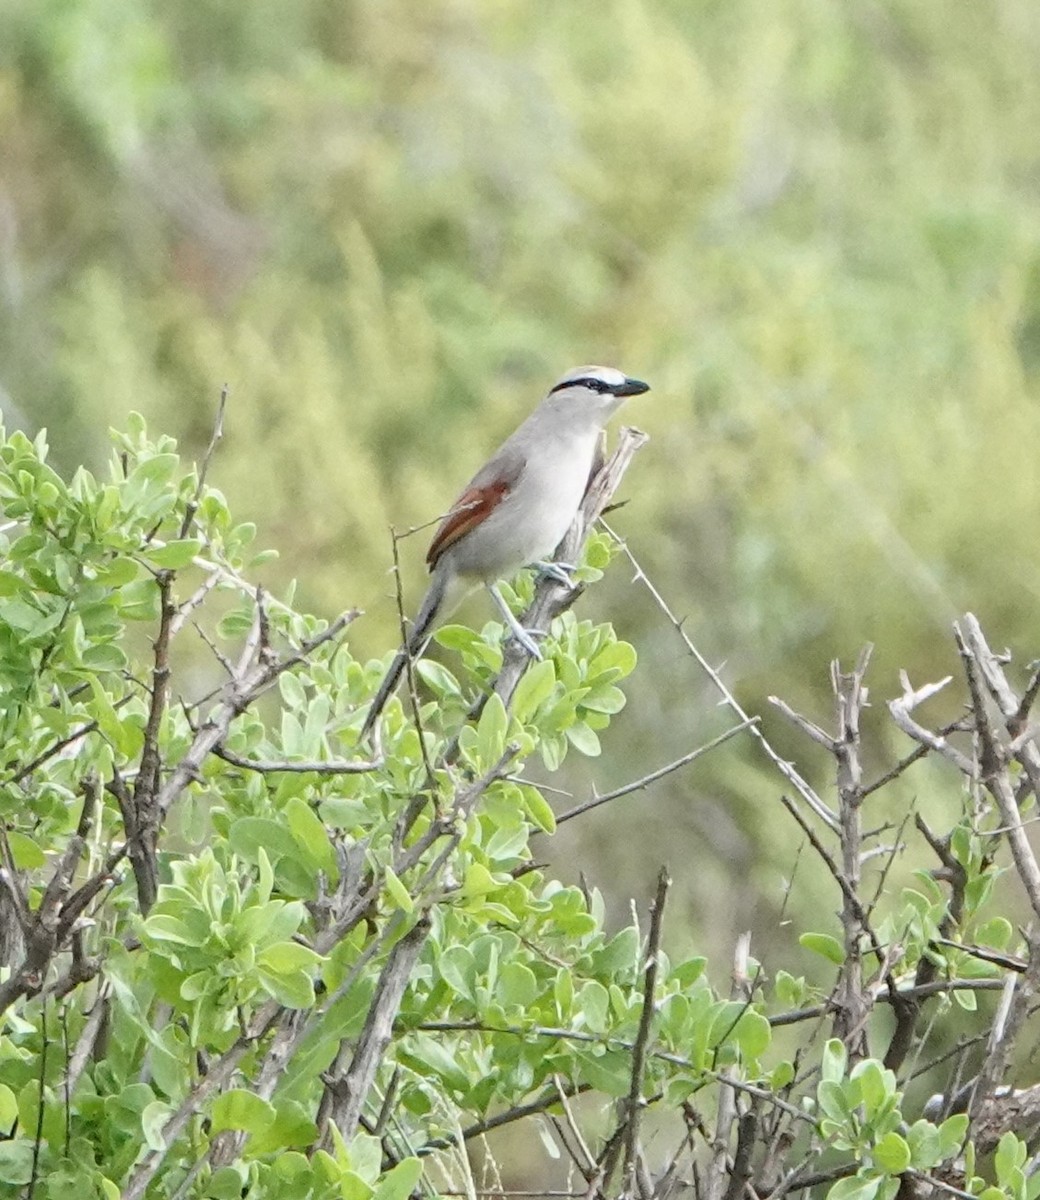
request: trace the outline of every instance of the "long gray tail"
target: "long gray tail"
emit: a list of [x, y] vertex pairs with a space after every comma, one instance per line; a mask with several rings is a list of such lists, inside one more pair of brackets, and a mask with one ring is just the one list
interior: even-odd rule
[[360, 735], [362, 742], [368, 738], [386, 703], [396, 687], [409, 659], [415, 660], [421, 656], [429, 639], [430, 633], [444, 598], [447, 586], [447, 579], [439, 571], [434, 576], [419, 608], [406, 644], [399, 650], [381, 683], [373, 700]]

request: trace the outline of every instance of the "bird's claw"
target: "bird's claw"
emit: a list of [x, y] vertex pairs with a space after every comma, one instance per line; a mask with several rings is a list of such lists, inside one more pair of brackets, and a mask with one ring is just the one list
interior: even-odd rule
[[519, 626], [511, 631], [512, 636], [531, 657], [538, 661], [542, 661], [543, 655], [535, 639], [547, 636], [546, 631], [538, 630], [528, 630]]
[[578, 568], [573, 564], [555, 561], [536, 561], [533, 565], [540, 575], [553, 580], [571, 588], [575, 586], [572, 575]]

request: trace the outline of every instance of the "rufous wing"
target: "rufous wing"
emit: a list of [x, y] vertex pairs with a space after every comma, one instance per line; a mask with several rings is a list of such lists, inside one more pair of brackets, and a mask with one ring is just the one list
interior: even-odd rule
[[501, 478], [493, 482], [481, 485], [473, 484], [462, 494], [444, 518], [433, 538], [427, 553], [426, 562], [432, 571], [440, 557], [463, 536], [482, 523], [509, 493], [512, 484]]

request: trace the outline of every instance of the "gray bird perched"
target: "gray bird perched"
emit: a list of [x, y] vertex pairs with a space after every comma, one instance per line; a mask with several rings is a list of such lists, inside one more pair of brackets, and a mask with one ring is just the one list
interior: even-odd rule
[[484, 583], [515, 638], [535, 658], [542, 656], [530, 632], [522, 628], [496, 586], [528, 564], [558, 578], [567, 579], [564, 565], [546, 561], [562, 540], [578, 512], [593, 465], [602, 429], [627, 397], [646, 393], [650, 386], [611, 367], [583, 365], [564, 374], [541, 403], [475, 475], [439, 525], [425, 559], [433, 576], [406, 643], [395, 657], [374, 698], [360, 735], [367, 739], [409, 660], [421, 656], [439, 613], [459, 595], [461, 587]]

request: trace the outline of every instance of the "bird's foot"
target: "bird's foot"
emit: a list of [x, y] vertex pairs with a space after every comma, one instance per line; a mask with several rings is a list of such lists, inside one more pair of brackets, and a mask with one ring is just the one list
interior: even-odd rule
[[543, 655], [537, 643], [536, 638], [543, 638], [547, 636], [546, 631], [526, 629], [517, 622], [510, 630], [511, 635], [532, 658], [538, 661], [543, 660]]
[[488, 584], [488, 590], [496, 606], [501, 614], [513, 637], [532, 658], [540, 661], [543, 656], [534, 638], [547, 635], [542, 631], [525, 629], [509, 607], [496, 586]]
[[575, 585], [571, 574], [578, 569], [576, 565], [563, 562], [539, 560], [532, 564], [533, 568], [542, 576], [553, 580], [573, 589]]

